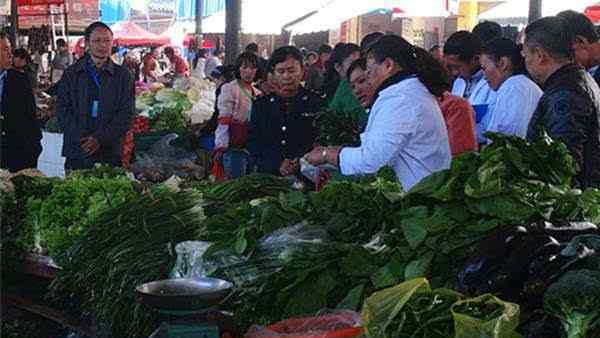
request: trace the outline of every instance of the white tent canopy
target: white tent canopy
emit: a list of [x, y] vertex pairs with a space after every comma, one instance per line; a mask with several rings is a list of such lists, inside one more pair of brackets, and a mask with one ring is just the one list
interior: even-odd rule
[[[321, 7], [330, 0], [246, 0], [242, 2], [242, 32], [248, 34], [280, 34], [283, 26], [288, 23]], [[204, 33], [225, 33], [225, 11], [221, 11], [203, 19], [202, 28]], [[184, 28], [177, 31], [194, 32], [195, 28], [193, 21], [178, 23]], [[370, 2], [370, 0], [364, 0], [361, 2]]]
[[[479, 20], [486, 20], [495, 21], [501, 24], [512, 24], [516, 25], [521, 24], [527, 24], [529, 9], [529, 1], [525, 0], [508, 0], [484, 12], [479, 15]], [[542, 0], [542, 16], [550, 16], [555, 15], [564, 10], [574, 10], [582, 13], [586, 7], [598, 3], [598, 0]]]
[[339, 28], [341, 23], [355, 17], [380, 9], [399, 10], [400, 16], [409, 17], [445, 17], [449, 15], [446, 9], [445, 1], [437, 0], [418, 0], [420, 1], [409, 0], [332, 0], [322, 8], [315, 14], [301, 21], [286, 28], [296, 34], [302, 34]]

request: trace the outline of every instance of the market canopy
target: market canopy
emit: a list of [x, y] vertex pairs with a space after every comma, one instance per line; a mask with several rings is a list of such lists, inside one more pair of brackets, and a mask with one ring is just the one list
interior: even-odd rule
[[318, 10], [315, 14], [308, 17], [293, 24], [287, 26], [284, 28], [297, 34], [302, 34], [339, 28], [343, 22], [355, 17], [379, 10], [387, 10], [393, 12], [396, 16], [407, 17], [447, 17], [449, 14], [446, 1], [436, 0], [422, 0], [418, 1], [404, 0], [373, 0], [369, 1], [359, 0], [333, 0]]
[[[494, 21], [504, 25], [514, 25], [527, 24], [528, 20], [529, 6], [529, 1], [523, 0], [508, 0], [484, 12], [479, 15], [479, 20], [485, 20]], [[596, 0], [570, 0], [568, 1], [546, 0], [542, 2], [542, 16], [550, 16], [555, 15], [564, 10], [574, 10], [578, 12], [583, 12], [589, 6], [595, 5], [600, 1]]]
[[[331, 0], [303, 0], [299, 1], [267, 0], [246, 0], [242, 2], [242, 32], [246, 34], [280, 34], [283, 26], [292, 21], [300, 17], [318, 9]], [[203, 19], [202, 28], [204, 33], [225, 33], [225, 11], [220, 11]], [[195, 31], [195, 25], [193, 21], [185, 22], [186, 28], [186, 32], [190, 33]], [[360, 0], [360, 2], [370, 2], [365, 0]], [[354, 0], [349, 1], [345, 0], [349, 2], [354, 2]]]
[[110, 26], [114, 34], [114, 44], [121, 46], [160, 46], [170, 44], [170, 38], [166, 36], [161, 36], [147, 31], [133, 22], [129, 21], [122, 21]]

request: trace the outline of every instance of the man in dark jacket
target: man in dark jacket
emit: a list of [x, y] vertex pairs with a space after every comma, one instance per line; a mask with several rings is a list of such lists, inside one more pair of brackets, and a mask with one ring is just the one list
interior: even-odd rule
[[313, 147], [318, 132], [313, 123], [317, 114], [324, 106], [324, 101], [316, 94], [303, 88], [300, 84], [303, 76], [303, 58], [301, 52], [295, 47], [288, 46], [277, 49], [271, 57], [269, 67], [278, 86], [276, 93], [266, 95], [258, 98], [252, 106], [251, 119], [249, 125], [249, 143], [248, 148], [257, 163], [258, 172], [286, 176], [293, 175], [298, 168], [298, 160]]
[[6, 34], [0, 33], [0, 103], [1, 109], [0, 113], [1, 145], [1, 167], [7, 169], [11, 172], [16, 172], [28, 168], [36, 168], [38, 157], [42, 149], [40, 141], [42, 137], [40, 127], [35, 115], [36, 111], [35, 101], [31, 85], [26, 74], [17, 71], [9, 68], [12, 62], [11, 46]]
[[309, 67], [306, 74], [306, 88], [320, 95], [324, 95], [324, 85], [325, 79], [326, 65], [331, 55], [332, 51], [332, 47], [328, 45], [323, 45], [319, 47], [318, 52], [319, 57], [317, 62]]
[[125, 68], [115, 64], [110, 59], [113, 35], [109, 27], [99, 21], [86, 28], [85, 37], [90, 52], [66, 70], [60, 82], [57, 106], [57, 116], [60, 124], [64, 131], [63, 155], [66, 157], [65, 170], [73, 170], [91, 168], [96, 163], [105, 163], [116, 166], [121, 165], [122, 139], [129, 128], [135, 107], [135, 101], [131, 73]]
[[543, 86], [544, 93], [531, 119], [527, 137], [531, 140], [538, 138], [545, 131], [554, 139], [565, 143], [575, 160], [577, 167], [577, 181], [581, 187], [600, 187], [600, 88], [586, 70], [574, 64], [572, 46], [573, 36], [568, 27], [567, 21], [559, 17], [546, 17], [534, 22], [527, 27], [523, 52], [527, 68], [532, 77]]
[[587, 69], [588, 71], [593, 77], [596, 83], [600, 85], [600, 40], [595, 27], [588, 17], [581, 13], [576, 12], [572, 10], [567, 10], [556, 15], [566, 20], [575, 37], [573, 45], [575, 61], [581, 66]]

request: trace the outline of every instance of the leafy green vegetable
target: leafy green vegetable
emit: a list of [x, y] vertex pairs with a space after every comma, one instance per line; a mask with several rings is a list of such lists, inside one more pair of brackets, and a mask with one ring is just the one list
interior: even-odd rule
[[[353, 145], [359, 142], [362, 123], [360, 120], [360, 116], [359, 112], [341, 113], [330, 111], [325, 111], [318, 114], [313, 124], [319, 128], [319, 137], [317, 138], [317, 142], [323, 145], [330, 145], [334, 146], [343, 145]], [[362, 112], [364, 115], [364, 110]]]
[[544, 310], [548, 313], [560, 319], [567, 338], [581, 338], [588, 337], [592, 330], [600, 326], [600, 271], [588, 270], [573, 270], [566, 273], [555, 283], [550, 286], [544, 295]]
[[31, 198], [27, 204], [27, 217], [26, 222], [33, 225], [36, 231], [40, 234], [41, 245], [47, 248], [51, 256], [60, 264], [60, 257], [95, 219], [100, 211], [106, 207], [117, 207], [129, 198], [135, 195], [132, 183], [127, 177], [103, 178], [75, 174], [62, 181], [55, 182], [50, 195], [44, 198]]
[[110, 324], [113, 337], [147, 337], [155, 327], [156, 319], [155, 314], [137, 301], [135, 287], [143, 283], [167, 278], [175, 261], [171, 254], [171, 249], [176, 244], [191, 238], [204, 219], [201, 196], [196, 192], [189, 191], [176, 193], [159, 186], [141, 196], [131, 196], [118, 206], [105, 208], [83, 232], [65, 254], [61, 270], [50, 286], [51, 295], [53, 300], [71, 303], [73, 298], [82, 302], [81, 306], [84, 313], [92, 313], [99, 320]]

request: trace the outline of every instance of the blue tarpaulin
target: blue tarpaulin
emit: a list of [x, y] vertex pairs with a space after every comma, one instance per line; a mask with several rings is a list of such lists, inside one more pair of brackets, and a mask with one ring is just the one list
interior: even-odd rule
[[99, 0], [100, 14], [100, 20], [105, 23], [109, 25], [121, 21], [125, 21], [129, 19], [131, 11], [131, 0]]
[[[195, 18], [196, 14], [196, 0], [177, 0], [177, 19], [186, 19]], [[225, 0], [203, 0], [203, 18], [225, 9]]]

